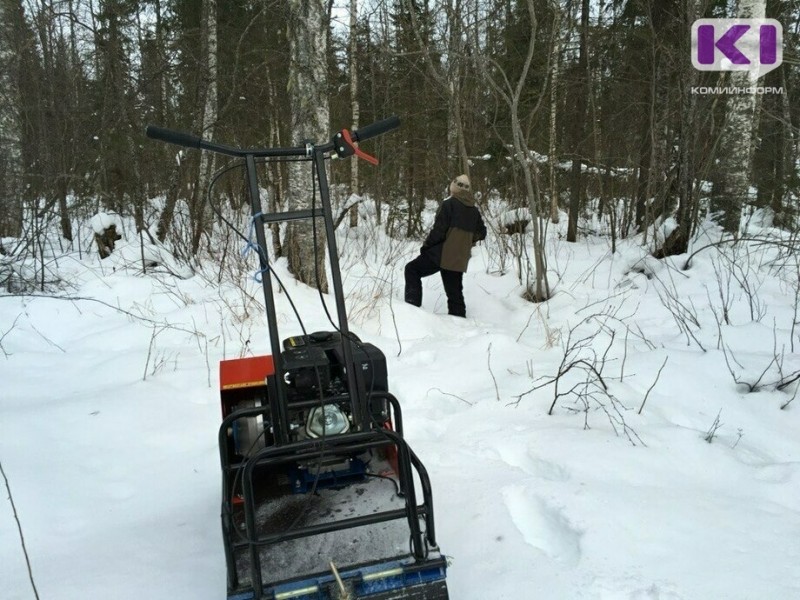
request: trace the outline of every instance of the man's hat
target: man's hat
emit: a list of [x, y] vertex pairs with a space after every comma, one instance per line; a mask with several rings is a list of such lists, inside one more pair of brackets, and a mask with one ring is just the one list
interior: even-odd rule
[[461, 174], [454, 179], [450, 184], [449, 190], [451, 195], [465, 199], [470, 197], [470, 180], [468, 176], [464, 174]]

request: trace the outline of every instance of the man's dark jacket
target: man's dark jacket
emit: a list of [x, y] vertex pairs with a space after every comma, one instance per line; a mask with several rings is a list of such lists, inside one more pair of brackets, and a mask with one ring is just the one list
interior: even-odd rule
[[421, 253], [433, 261], [442, 269], [461, 272], [466, 272], [473, 244], [485, 238], [487, 233], [486, 227], [479, 211], [472, 199], [463, 199], [452, 196], [444, 200], [437, 213], [433, 227], [422, 247]]

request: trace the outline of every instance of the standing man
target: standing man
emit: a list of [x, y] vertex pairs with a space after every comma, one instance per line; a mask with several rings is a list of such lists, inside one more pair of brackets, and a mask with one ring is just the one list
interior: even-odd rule
[[486, 238], [487, 230], [471, 193], [469, 176], [461, 174], [450, 183], [450, 195], [442, 204], [437, 212], [434, 224], [421, 249], [419, 256], [405, 266], [405, 302], [417, 306], [421, 306], [422, 298], [422, 285], [421, 278], [440, 272], [448, 301], [448, 314], [465, 318], [466, 310], [463, 294], [462, 278], [470, 258], [472, 245]]

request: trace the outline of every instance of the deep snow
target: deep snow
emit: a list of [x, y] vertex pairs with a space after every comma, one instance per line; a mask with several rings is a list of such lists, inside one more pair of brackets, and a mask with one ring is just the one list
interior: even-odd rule
[[[783, 348], [783, 373], [800, 370], [799, 340], [793, 328], [796, 277], [768, 262], [778, 250], [758, 246], [727, 261], [717, 248], [701, 252], [684, 272], [681, 257], [660, 262], [648, 258], [638, 239], [622, 242], [616, 255], [605, 238], [588, 237], [574, 245], [560, 241], [554, 228], [548, 247], [554, 298], [538, 306], [524, 301], [510, 260], [505, 275], [498, 274], [497, 237], [477, 248], [465, 281], [468, 319], [448, 317], [441, 284], [435, 276], [426, 280], [422, 310], [402, 303], [402, 266], [417, 251], [416, 243], [390, 241], [369, 221], [356, 231], [339, 231], [352, 330], [386, 352], [391, 390], [403, 402], [406, 436], [432, 476], [440, 549], [453, 560], [447, 578], [453, 600], [548, 599], [747, 599], [800, 598], [800, 400], [785, 406], [798, 385], [749, 393], [732, 378], [754, 382], [768, 365], [763, 384], [780, 377], [772, 357]], [[220, 479], [215, 436], [220, 419], [216, 365], [221, 358], [270, 351], [252, 266], [237, 275], [217, 284], [213, 267], [184, 281], [158, 271], [143, 277], [134, 263], [139, 243], [122, 241], [120, 251], [101, 265], [95, 257], [63, 261], [62, 269], [72, 286], [65, 294], [82, 300], [0, 296], [0, 457], [11, 486], [41, 599], [139, 599], [218, 600], [225, 595], [225, 569], [219, 522]], [[597, 334], [580, 357], [607, 355], [603, 377], [616, 401], [597, 395], [586, 410], [575, 398], [561, 398], [550, 416], [553, 385], [516, 398], [558, 371], [566, 343]], [[6, 491], [0, 495], [0, 598], [11, 600], [34, 598]], [[276, 267], [310, 331], [329, 328], [316, 292], [292, 281], [281, 261]], [[755, 290], [755, 309], [735, 279], [719, 293], [725, 266], [735, 265]], [[666, 305], [671, 294], [698, 319], [683, 334]], [[278, 294], [279, 324], [286, 337], [300, 332], [284, 294]], [[726, 289], [730, 289], [730, 325], [716, 326]], [[710, 443], [705, 440], [717, 415], [721, 424]]]

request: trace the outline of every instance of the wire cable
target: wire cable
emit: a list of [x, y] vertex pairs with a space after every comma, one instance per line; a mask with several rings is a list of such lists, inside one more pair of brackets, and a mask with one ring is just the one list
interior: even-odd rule
[[[210, 181], [206, 192], [207, 202], [218, 217], [246, 243], [242, 257], [246, 256], [245, 252], [255, 248], [261, 260], [260, 264], [265, 264], [266, 268], [257, 272], [256, 276], [267, 272], [276, 279], [280, 287], [284, 291], [301, 329], [304, 339], [308, 341], [308, 334], [302, 318], [289, 292], [271, 265], [266, 248], [261, 247], [257, 240], [253, 241], [252, 236], [256, 221], [261, 215], [261, 211], [251, 216], [251, 224], [250, 235], [246, 236], [232, 223], [226, 218], [219, 207], [214, 204], [212, 192], [213, 187], [221, 177], [235, 168], [240, 168], [247, 165], [242, 161], [237, 161], [232, 164], [218, 169]], [[315, 468], [316, 473], [303, 510], [297, 515], [291, 524], [287, 527], [287, 531], [293, 530], [299, 521], [310, 509], [311, 498], [316, 494], [322, 471], [322, 464], [326, 456], [326, 447], [325, 443], [327, 435], [325, 420], [323, 416], [323, 429], [320, 437], [321, 449]], [[319, 407], [324, 412], [325, 408], [321, 375], [317, 364], [314, 368], [317, 379], [320, 400]], [[257, 436], [244, 456], [249, 456], [261, 437], [265, 436], [267, 432], [266, 426], [263, 431]], [[230, 493], [234, 494], [238, 485], [242, 468], [236, 470]], [[235, 531], [240, 540], [256, 544], [258, 540], [252, 540], [237, 530]], [[261, 159], [260, 165], [269, 161]], [[232, 518], [232, 514], [228, 508], [228, 516]], [[280, 352], [280, 349], [273, 349], [273, 352]], [[265, 414], [269, 408], [265, 406]], [[276, 383], [281, 386], [281, 381]]]
[[[274, 277], [280, 287], [284, 292], [300, 327], [306, 344], [310, 341], [304, 322], [288, 290], [270, 263], [267, 249], [262, 247], [253, 237], [256, 221], [262, 217], [261, 211], [251, 216], [249, 236], [243, 233], [225, 217], [221, 210], [213, 201], [212, 188], [222, 176], [234, 169], [246, 166], [244, 161], [237, 161], [218, 170], [211, 179], [207, 191], [207, 200], [215, 214], [247, 244], [242, 251], [243, 258], [253, 249], [257, 250], [261, 264], [266, 266], [255, 274], [256, 280], [265, 274]], [[314, 250], [314, 277], [320, 300], [329, 323], [339, 333], [344, 344], [348, 340], [363, 352], [370, 365], [370, 387], [366, 394], [364, 409], [368, 411], [370, 422], [374, 431], [382, 432], [387, 440], [394, 445], [393, 440], [386, 434], [382, 423], [377, 422], [372, 409], [371, 401], [376, 380], [375, 361], [359, 338], [351, 332], [345, 334], [333, 320], [321, 289], [319, 267], [320, 257], [319, 239], [315, 214], [316, 210], [317, 176], [314, 169], [317, 165], [316, 161], [312, 161], [312, 197], [311, 201], [312, 217], [312, 238]], [[320, 453], [316, 461], [314, 480], [303, 507], [286, 530], [291, 532], [310, 509], [312, 498], [316, 495], [322, 472], [322, 464], [326, 456], [326, 445], [327, 432], [324, 418], [325, 402], [321, 376], [319, 366], [315, 364], [314, 369], [317, 380], [319, 396], [319, 407], [323, 412], [323, 429], [320, 438]], [[268, 431], [266, 426], [253, 442], [244, 456], [241, 466], [236, 469], [230, 492], [232, 496], [236, 494], [236, 489], [241, 486], [240, 477], [247, 458], [260, 440]], [[250, 531], [245, 536], [235, 525], [232, 510], [232, 503], [227, 503], [224, 509], [238, 538], [250, 544], [258, 544], [258, 540], [250, 539]], [[393, 482], [397, 495], [403, 497], [398, 481], [390, 477], [373, 473], [364, 473], [368, 476], [384, 478]], [[359, 398], [358, 390], [350, 390], [351, 403], [354, 397]], [[258, 160], [259, 165], [269, 161]], [[270, 410], [266, 405], [264, 415]], [[425, 543], [425, 553], [427, 556], [427, 543]], [[409, 484], [414, 486], [413, 477]], [[354, 365], [345, 365], [347, 369]], [[279, 348], [272, 352], [280, 352]]]

